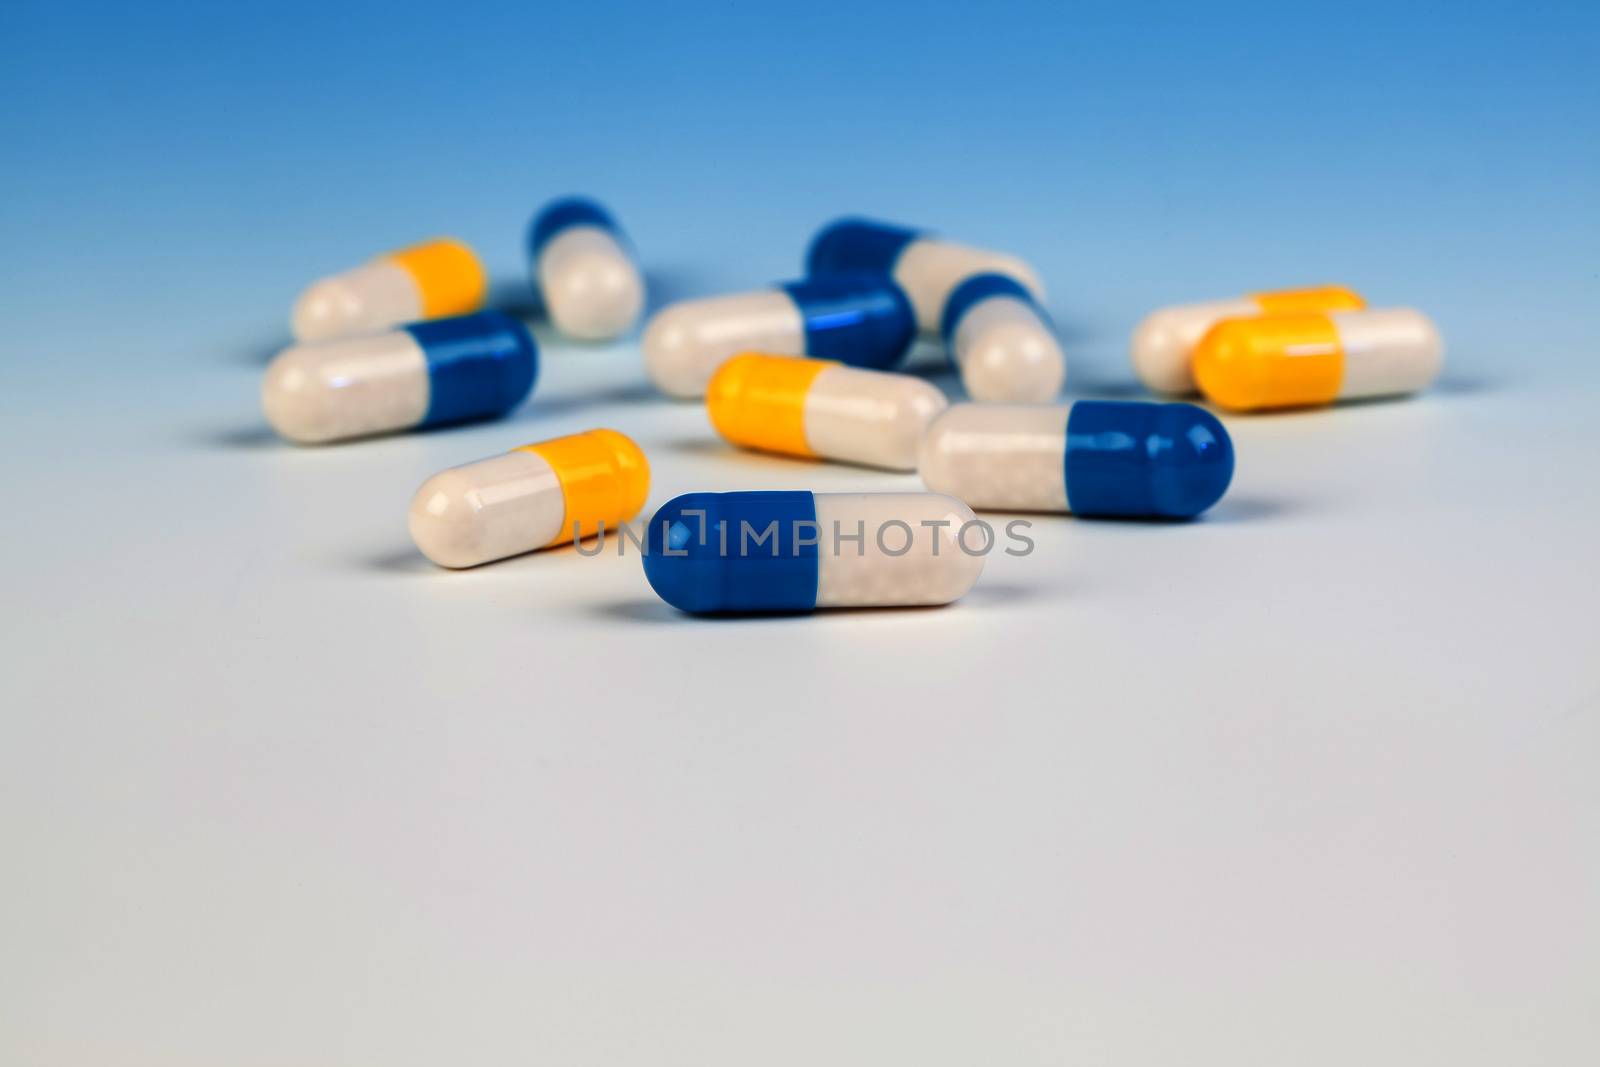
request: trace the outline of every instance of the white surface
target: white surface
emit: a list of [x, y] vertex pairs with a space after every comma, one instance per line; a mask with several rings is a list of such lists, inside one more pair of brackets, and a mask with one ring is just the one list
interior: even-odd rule
[[746, 351], [772, 355], [805, 356], [805, 322], [799, 309], [785, 290], [771, 289], [692, 300], [671, 305], [655, 315], [647, 325], [642, 344], [646, 370], [660, 389], [669, 395], [683, 400], [702, 397], [716, 368], [729, 357]]
[[1412, 308], [1386, 308], [1334, 313], [1328, 315], [1338, 333], [1343, 354], [1343, 371], [1338, 395], [1344, 399], [1395, 396], [1414, 393], [1425, 388], [1437, 379], [1443, 367], [1445, 346], [1436, 327], [1426, 315]]
[[914, 376], [835, 365], [818, 372], [804, 398], [803, 424], [806, 443], [817, 456], [892, 470], [915, 471], [921, 435], [931, 420], [949, 403], [935, 386]]
[[985, 298], [964, 312], [958, 322], [950, 345], [966, 391], [973, 400], [998, 403], [1043, 403], [1055, 399], [1061, 390], [1066, 370], [1064, 355], [1051, 328], [1032, 305], [1011, 295]]
[[562, 533], [566, 504], [561, 482], [547, 459], [536, 453], [519, 449], [439, 472], [421, 486], [414, 497], [408, 516], [408, 528], [418, 549], [432, 561], [444, 567], [465, 568], [533, 551], [552, 543]]
[[431, 397], [431, 384], [425, 352], [412, 334], [404, 329], [381, 333], [293, 345], [276, 356], [265, 372], [260, 389], [262, 409], [268, 422], [283, 437], [302, 444], [333, 442], [414, 427], [426, 417]]
[[570, 226], [555, 234], [539, 252], [536, 274], [542, 297], [556, 327], [572, 338], [594, 341], [614, 339], [630, 329], [644, 308], [645, 283], [631, 254], [609, 229], [596, 226]]
[[[1600, 1044], [1594, 985], [1600, 952], [1600, 664], [1595, 660], [1600, 380], [1581, 326], [1551, 328], [1533, 290], [1506, 294], [1515, 322], [1462, 297], [1441, 321], [1455, 348], [1441, 386], [1410, 400], [1226, 420], [1240, 457], [1230, 494], [1199, 522], [1175, 526], [1031, 515], [1032, 556], [991, 555], [974, 590], [951, 608], [821, 612], [808, 618], [706, 623], [675, 614], [647, 588], [636, 553], [581, 559], [570, 545], [463, 572], [442, 572], [416, 553], [405, 528], [410, 495], [428, 474], [529, 442], [608, 424], [638, 439], [653, 464], [652, 508], [691, 489], [918, 490], [918, 478], [735, 451], [714, 438], [700, 406], [665, 402], [644, 377], [635, 344], [579, 349], [543, 331], [541, 381], [528, 405], [503, 422], [306, 450], [281, 443], [263, 426], [256, 395], [271, 335], [228, 325], [202, 343], [149, 328], [120, 330], [110, 380], [77, 371], [98, 348], [7, 362], [1, 423], [6, 610], [0, 617], [0, 837], [7, 857], [0, 923], [0, 1061], [24, 1065], [562, 1062], [578, 1064], [1059, 1063], [1062, 1055], [1140, 1064], [1587, 1063]], [[1074, 396], [1124, 396], [1126, 332], [1153, 294], [1101, 288], [1083, 268], [1089, 354], [1074, 366]], [[1541, 361], [1520, 362], [1517, 339], [1542, 322]]]
[[296, 301], [291, 311], [291, 328], [297, 340], [311, 342], [367, 332], [422, 319], [423, 298], [414, 276], [394, 259], [384, 256], [313, 283]]
[[982, 573], [985, 557], [976, 553], [984, 542], [975, 536], [968, 537], [972, 552], [963, 552], [957, 540], [962, 530], [976, 518], [964, 503], [938, 493], [819, 493], [814, 496], [819, 538], [817, 608], [945, 605], [967, 594]]
[[922, 443], [918, 470], [926, 486], [935, 492], [948, 493], [981, 510], [1008, 509], [1020, 511], [1067, 512], [1064, 461], [1070, 405], [957, 404], [934, 421]]
[[893, 277], [905, 292], [914, 309], [919, 329], [925, 336], [936, 337], [940, 333], [944, 309], [949, 297], [962, 282], [976, 274], [993, 272], [1009, 276], [1024, 286], [1043, 304], [1046, 298], [1044, 289], [1034, 269], [1014, 255], [971, 247], [931, 237], [922, 237], [912, 241], [904, 247], [894, 265]]

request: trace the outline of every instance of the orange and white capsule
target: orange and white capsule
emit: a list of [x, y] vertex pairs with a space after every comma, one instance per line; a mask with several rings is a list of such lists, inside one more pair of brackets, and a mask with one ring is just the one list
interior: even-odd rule
[[465, 243], [449, 238], [440, 238], [378, 256], [367, 263], [312, 283], [299, 297], [292, 311], [291, 328], [296, 341], [312, 341], [376, 331], [400, 324], [472, 313], [483, 306], [487, 290], [487, 275], [477, 256]]
[[1195, 348], [1193, 372], [1204, 396], [1221, 407], [1241, 411], [1326, 404], [1336, 401], [1406, 394], [1424, 389], [1440, 374], [1444, 345], [1432, 320], [1414, 309], [1398, 308], [1314, 314], [1277, 315], [1224, 321], [1213, 326]]
[[465, 568], [596, 535], [603, 526], [611, 531], [638, 514], [648, 497], [650, 473], [644, 452], [627, 436], [605, 428], [523, 446], [505, 454], [443, 471], [426, 481], [415, 495], [409, 513], [409, 530], [418, 548], [433, 562], [447, 568]]
[[747, 448], [904, 471], [916, 469], [919, 442], [926, 427], [949, 404], [941, 391], [926, 381], [908, 375], [855, 368], [834, 361], [745, 353], [724, 362], [708, 384], [707, 411], [714, 428], [728, 441]]
[[1173, 395], [1188, 395], [1197, 391], [1190, 364], [1195, 346], [1211, 327], [1221, 320], [1272, 314], [1357, 310], [1365, 307], [1365, 301], [1356, 291], [1340, 286], [1323, 286], [1311, 288], [1254, 293], [1241, 298], [1165, 307], [1150, 314], [1134, 329], [1130, 349], [1134, 369], [1146, 386], [1155, 392]]

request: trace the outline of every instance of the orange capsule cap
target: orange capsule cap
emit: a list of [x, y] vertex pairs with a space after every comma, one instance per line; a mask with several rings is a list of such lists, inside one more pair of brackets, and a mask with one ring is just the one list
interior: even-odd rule
[[731, 443], [749, 448], [807, 457], [815, 455], [804, 434], [805, 397], [818, 373], [837, 364], [832, 361], [748, 353], [726, 360], [713, 376], [707, 391], [707, 411], [714, 428]]
[[1354, 290], [1341, 286], [1331, 285], [1318, 287], [1272, 291], [1250, 294], [1249, 298], [1257, 304], [1264, 315], [1323, 312], [1363, 309], [1366, 305], [1364, 298]]
[[487, 274], [475, 253], [465, 243], [449, 238], [441, 238], [388, 253], [388, 258], [408, 272], [415, 282], [422, 299], [423, 318], [436, 318], [467, 314], [482, 308], [487, 290]]
[[1334, 322], [1324, 314], [1295, 314], [1223, 320], [1212, 327], [1197, 345], [1192, 359], [1195, 378], [1206, 397], [1223, 408], [1242, 411], [1329, 403], [1337, 397], [1344, 373], [1344, 353]]
[[560, 481], [566, 505], [560, 532], [549, 544], [562, 544], [572, 540], [575, 523], [584, 537], [597, 534], [601, 523], [611, 531], [639, 513], [648, 498], [650, 473], [647, 459], [638, 445], [625, 435], [609, 429], [598, 429], [521, 447], [517, 450], [535, 453], [547, 461]]

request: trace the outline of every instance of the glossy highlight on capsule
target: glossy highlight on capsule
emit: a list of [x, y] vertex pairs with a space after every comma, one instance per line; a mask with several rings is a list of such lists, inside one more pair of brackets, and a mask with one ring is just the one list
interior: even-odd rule
[[961, 283], [975, 274], [998, 273], [1015, 279], [1042, 305], [1046, 295], [1034, 269], [1015, 256], [956, 244], [922, 231], [860, 218], [843, 218], [826, 225], [814, 236], [806, 255], [806, 273], [813, 278], [835, 273], [863, 271], [890, 276], [903, 288], [914, 309], [918, 330], [931, 337], [939, 334], [948, 300]]
[[1278, 315], [1218, 322], [1200, 341], [1194, 355], [1194, 374], [1204, 395], [1215, 404], [1231, 410], [1246, 411], [1327, 404], [1337, 401], [1409, 394], [1428, 387], [1442, 370], [1444, 345], [1430, 318], [1409, 307], [1319, 314]]
[[557, 329], [571, 338], [590, 341], [609, 340], [628, 332], [644, 307], [645, 283], [631, 246], [612, 214], [593, 200], [571, 196], [546, 205], [531, 222], [528, 235], [528, 252], [531, 281]]
[[815, 493], [797, 492], [690, 493], [673, 499], [656, 512], [648, 526], [644, 570], [653, 589], [666, 603], [692, 614], [801, 613], [823, 608], [941, 605], [955, 601], [971, 589], [981, 572], [988, 542], [962, 537], [975, 525], [992, 534], [961, 501], [933, 493]]
[[918, 471], [929, 489], [955, 497], [980, 510], [1062, 512], [1098, 517], [1190, 519], [1207, 510], [1224, 496], [1235, 467], [1230, 436], [1212, 413], [1193, 405], [1132, 402], [1080, 401], [1066, 406], [956, 404], [934, 420], [923, 440]]
[[1175, 396], [1193, 394], [1198, 389], [1190, 366], [1196, 345], [1212, 326], [1226, 319], [1290, 313], [1356, 310], [1366, 307], [1363, 296], [1344, 286], [1329, 285], [1310, 288], [1260, 292], [1233, 299], [1169, 306], [1151, 313], [1137, 326], [1131, 338], [1130, 355], [1137, 374], [1151, 391]]
[[445, 470], [426, 481], [415, 495], [408, 515], [409, 532], [420, 551], [437, 565], [449, 568], [467, 568], [613, 530], [639, 513], [649, 494], [650, 469], [644, 453], [630, 438], [613, 430], [598, 429], [519, 447], [501, 455]]
[[281, 352], [267, 368], [262, 387], [262, 404], [268, 421], [279, 435], [301, 444], [317, 444], [403, 430], [494, 418], [518, 406], [530, 394], [537, 372], [537, 346], [523, 323], [499, 311], [417, 323], [380, 333], [293, 345]]
[[829, 359], [853, 366], [887, 369], [902, 361], [915, 336], [912, 310], [903, 291], [885, 277], [857, 273], [808, 279], [765, 290], [676, 303], [655, 314], [645, 330], [642, 345], [647, 373], [663, 392], [681, 398], [703, 397], [711, 377], [724, 360], [745, 351]]
[[379, 330], [409, 322], [464, 315], [482, 308], [487, 290], [487, 274], [475, 253], [465, 244], [452, 238], [439, 238], [376, 257], [364, 265], [315, 281], [298, 299], [291, 314], [291, 331], [297, 341], [323, 340]]
[[919, 441], [928, 423], [948, 405], [945, 397], [934, 385], [909, 375], [861, 369], [830, 361], [746, 353], [725, 361], [712, 378], [707, 395], [707, 410], [712, 425], [727, 441], [747, 448], [904, 471], [915, 470]]
[[970, 398], [982, 402], [1047, 402], [1059, 395], [1066, 373], [1065, 359], [1049, 318], [1026, 287], [1010, 276], [989, 273], [972, 276], [960, 284], [947, 300], [941, 326], [942, 337]]

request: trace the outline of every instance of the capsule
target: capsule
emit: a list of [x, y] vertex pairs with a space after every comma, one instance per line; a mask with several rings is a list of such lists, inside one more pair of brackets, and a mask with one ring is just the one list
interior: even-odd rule
[[924, 437], [918, 468], [928, 489], [952, 495], [979, 510], [1070, 512], [1082, 516], [1187, 519], [1204, 512], [1221, 498], [1231, 481], [1235, 461], [1229, 435], [1212, 413], [1188, 403], [1079, 401], [1067, 406], [956, 404], [935, 420]]
[[699, 614], [808, 612], [818, 608], [944, 605], [968, 593], [983, 569], [984, 555], [993, 543], [993, 531], [957, 499], [934, 493], [828, 493], [790, 492], [691, 493], [673, 499], [656, 512], [648, 527], [644, 568], [650, 584], [662, 599], [682, 611]]
[[989, 273], [972, 276], [957, 287], [945, 305], [941, 334], [971, 399], [984, 402], [1048, 402], [1059, 394], [1065, 375], [1065, 359], [1048, 317], [1026, 288], [1007, 275]]
[[854, 365], [887, 370], [904, 358], [916, 333], [911, 308], [900, 288], [880, 275], [842, 274], [788, 283], [777, 288], [679, 303], [661, 310], [647, 326], [642, 344], [647, 371], [662, 391], [682, 399], [703, 397], [712, 374], [726, 359], [742, 351], [754, 351], [787, 356], [812, 356]]
[[1365, 307], [1363, 296], [1341, 285], [1254, 293], [1240, 298], [1165, 307], [1150, 314], [1135, 329], [1129, 347], [1134, 368], [1145, 385], [1154, 392], [1171, 395], [1190, 395], [1197, 391], [1191, 365], [1195, 347], [1210, 328], [1221, 320], [1272, 314], [1357, 310]]
[[382, 255], [363, 265], [316, 281], [301, 294], [292, 310], [291, 329], [296, 341], [314, 341], [375, 331], [405, 323], [467, 314], [482, 308], [487, 290], [487, 275], [479, 259], [467, 245], [451, 238], [440, 238]]
[[831, 361], [745, 353], [724, 362], [712, 378], [707, 395], [707, 411], [714, 428], [731, 443], [752, 449], [907, 471], [916, 469], [918, 444], [927, 425], [948, 403], [940, 389], [921, 379], [902, 374], [859, 369]]
[[527, 238], [531, 280], [558, 330], [575, 339], [593, 341], [613, 339], [627, 332], [636, 321], [644, 305], [645, 285], [630, 244], [612, 215], [591, 199], [572, 197], [551, 202], [532, 220]]
[[409, 532], [420, 551], [433, 562], [446, 568], [466, 568], [612, 531], [638, 514], [648, 496], [650, 472], [644, 453], [631, 439], [613, 430], [598, 429], [520, 447], [495, 457], [444, 470], [427, 480], [414, 496], [408, 516]]
[[1335, 401], [1406, 394], [1422, 390], [1438, 376], [1443, 363], [1443, 342], [1431, 319], [1414, 309], [1398, 308], [1318, 314], [1300, 314], [1226, 320], [1215, 325], [1200, 341], [1194, 354], [1194, 374], [1205, 397], [1223, 408], [1241, 411], [1325, 404]]
[[948, 242], [921, 231], [858, 218], [844, 218], [827, 225], [814, 238], [806, 255], [806, 271], [814, 277], [845, 271], [863, 271], [889, 275], [904, 289], [915, 311], [918, 328], [924, 335], [937, 336], [940, 332], [949, 298], [963, 281], [975, 274], [999, 273], [1013, 278], [1023, 285], [1042, 306], [1045, 298], [1043, 288], [1031, 266], [1013, 256]]
[[537, 347], [523, 323], [502, 312], [492, 311], [415, 324], [381, 333], [289, 346], [269, 364], [262, 387], [262, 404], [269, 423], [283, 437], [302, 444], [322, 443], [400, 430], [487, 419], [504, 414], [519, 405], [531, 391], [537, 372]]

